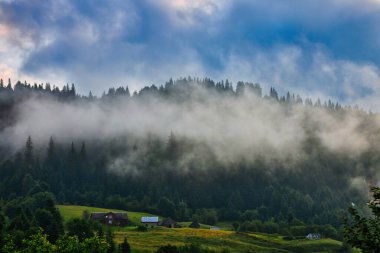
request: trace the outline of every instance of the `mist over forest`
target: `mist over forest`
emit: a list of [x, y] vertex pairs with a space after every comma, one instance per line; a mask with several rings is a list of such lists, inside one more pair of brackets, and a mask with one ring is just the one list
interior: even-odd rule
[[182, 220], [187, 220], [194, 217], [206, 223], [211, 219], [247, 222], [255, 220], [325, 225], [329, 224], [339, 229], [342, 212], [352, 202], [362, 206], [368, 198], [368, 187], [376, 183], [378, 178], [380, 127], [379, 115], [332, 101], [313, 101], [293, 93], [278, 94], [274, 87], [267, 94], [257, 83], [239, 82], [235, 85], [227, 81], [215, 82], [207, 78], [181, 78], [158, 87], [151, 85], [131, 94], [127, 87], [111, 88], [100, 97], [77, 95], [74, 86], [65, 86], [61, 89], [48, 85], [31, 85], [19, 82], [15, 86], [0, 84], [1, 119], [0, 142], [1, 149], [0, 186], [1, 199], [10, 199], [41, 190], [52, 191], [59, 203], [98, 206], [156, 213]]
[[55, 1], [0, 0], [0, 253], [50, 252], [55, 253], [97, 252], [102, 253], [183, 253], [323, 252], [327, 253], [380, 252], [380, 28], [380, 0], [136, 0], [90, 1], [63, 0]]

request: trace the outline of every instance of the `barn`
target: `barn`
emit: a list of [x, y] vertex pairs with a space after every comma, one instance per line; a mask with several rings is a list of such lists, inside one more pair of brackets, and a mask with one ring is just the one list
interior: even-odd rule
[[189, 226], [189, 228], [196, 228], [196, 229], [200, 228], [200, 224], [197, 222], [196, 221], [192, 222]]
[[170, 218], [165, 219], [161, 224], [161, 226], [167, 227], [169, 228], [173, 228], [177, 227], [177, 225], [176, 221], [175, 221], [169, 217]]
[[98, 221], [106, 225], [115, 226], [124, 226], [128, 224], [128, 217], [127, 213], [123, 212], [122, 213], [106, 212], [94, 212], [90, 214], [90, 219], [94, 221]]
[[317, 240], [321, 239], [321, 235], [317, 233], [309, 233], [306, 237], [307, 239], [312, 240]]
[[159, 224], [159, 217], [142, 217], [141, 219], [141, 223], [145, 225], [146, 227], [151, 226], [151, 227], [158, 226]]

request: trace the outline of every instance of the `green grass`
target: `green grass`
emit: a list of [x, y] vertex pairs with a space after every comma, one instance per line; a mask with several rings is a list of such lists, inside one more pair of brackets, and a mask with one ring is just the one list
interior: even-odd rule
[[[139, 253], [148, 253], [155, 252], [160, 246], [169, 244], [176, 245], [181, 245], [193, 243], [212, 249], [221, 250], [225, 248], [229, 249], [231, 253], [246, 252], [258, 252], [267, 253], [271, 252], [278, 253], [302, 252], [309, 253], [323, 253], [334, 252], [341, 246], [341, 242], [330, 239], [312, 240], [303, 239], [293, 240], [284, 240], [283, 236], [253, 233], [236, 233], [230, 230], [230, 223], [218, 223], [217, 225], [225, 230], [214, 231], [209, 229], [210, 226], [201, 224], [201, 229], [194, 229], [188, 228], [189, 222], [180, 222], [182, 228], [172, 229], [160, 227], [154, 228], [149, 228], [147, 232], [137, 232], [136, 226], [124, 227], [113, 227], [116, 242], [121, 243], [125, 237], [127, 237], [133, 251]], [[118, 210], [80, 206], [75, 206], [59, 205], [58, 207], [65, 221], [71, 218], [81, 217], [84, 210], [91, 212], [106, 212], [108, 211], [119, 212], [124, 210]], [[135, 224], [139, 224], [142, 216], [151, 216], [151, 214], [135, 212], [127, 212], [129, 217]]]
[[225, 230], [214, 231], [207, 229], [194, 229], [186, 228], [172, 229], [160, 228], [149, 229], [148, 232], [139, 232], [129, 229], [115, 231], [115, 239], [118, 243], [122, 242], [123, 238], [127, 237], [132, 249], [136, 249], [140, 252], [153, 252], [159, 247], [167, 244], [178, 245], [182, 245], [191, 243], [195, 243], [211, 249], [220, 250], [227, 248], [233, 253], [244, 252], [276, 252], [281, 253], [300, 252], [311, 253], [334, 252], [341, 246], [341, 242], [330, 239], [315, 240], [315, 241], [306, 239], [290, 241], [284, 240], [281, 236], [275, 235], [266, 235], [249, 233], [239, 234], [232, 231], [223, 231]]
[[139, 212], [131, 212], [123, 210], [111, 209], [93, 207], [85, 206], [63, 205], [56, 205], [59, 210], [65, 222], [70, 219], [73, 218], [81, 218], [84, 210], [85, 211], [86, 210], [90, 212], [127, 212], [129, 220], [138, 225], [141, 224], [141, 217], [146, 216], [157, 216], [151, 214]]

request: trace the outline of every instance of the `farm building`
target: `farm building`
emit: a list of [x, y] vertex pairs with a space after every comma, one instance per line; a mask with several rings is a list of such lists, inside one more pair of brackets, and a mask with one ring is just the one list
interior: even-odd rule
[[151, 226], [151, 227], [156, 226], [160, 225], [159, 224], [159, 217], [142, 217], [141, 219], [141, 223], [145, 225], [146, 227]]
[[119, 226], [123, 226], [127, 225], [128, 221], [128, 217], [127, 213], [123, 213], [103, 212], [94, 212], [90, 214], [90, 219], [94, 221], [98, 221], [106, 225]]
[[170, 218], [165, 219], [161, 224], [161, 226], [167, 227], [169, 228], [173, 228], [177, 227], [177, 225], [176, 221], [175, 221], [169, 217]]
[[200, 224], [197, 222], [196, 221], [192, 222], [189, 226], [189, 228], [196, 228], [196, 229], [200, 228]]

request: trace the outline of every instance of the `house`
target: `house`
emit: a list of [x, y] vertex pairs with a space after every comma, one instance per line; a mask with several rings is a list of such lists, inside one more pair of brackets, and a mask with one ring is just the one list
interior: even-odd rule
[[200, 228], [200, 224], [197, 222], [196, 221], [192, 222], [189, 226], [189, 228], [193, 228], [197, 229]]
[[321, 235], [317, 233], [309, 233], [306, 237], [307, 239], [312, 240], [317, 240], [321, 239]]
[[220, 228], [215, 226], [213, 226], [209, 228], [211, 229], [209, 230], [220, 230]]
[[158, 226], [159, 224], [159, 217], [142, 217], [141, 219], [141, 223], [145, 225], [146, 227], [151, 226], [151, 227]]
[[98, 221], [106, 225], [119, 226], [124, 226], [128, 224], [128, 217], [127, 213], [123, 212], [124, 213], [103, 212], [94, 212], [90, 214], [90, 219], [94, 221]]
[[170, 218], [165, 219], [161, 224], [161, 226], [167, 227], [170, 228], [175, 228], [177, 225], [176, 221], [175, 221], [169, 217]]

